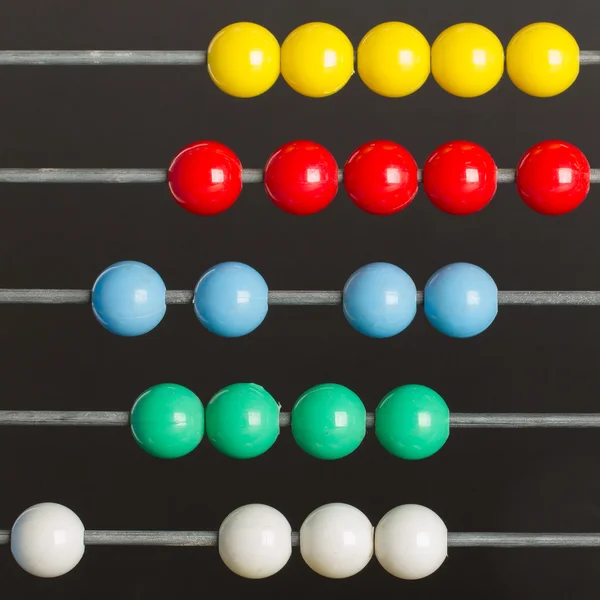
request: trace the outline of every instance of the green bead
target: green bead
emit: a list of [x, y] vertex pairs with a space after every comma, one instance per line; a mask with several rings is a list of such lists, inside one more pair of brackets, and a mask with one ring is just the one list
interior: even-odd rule
[[237, 383], [223, 388], [209, 402], [206, 409], [206, 430], [208, 438], [215, 448], [230, 457], [240, 459], [254, 458], [266, 452], [275, 442], [279, 434], [279, 419], [280, 407], [271, 395], [259, 385], [248, 383]]
[[409, 460], [416, 460], [426, 458], [434, 454], [444, 445], [449, 435], [449, 409], [442, 397], [430, 388], [420, 385], [404, 385], [393, 390], [387, 394], [377, 407], [375, 415], [375, 431], [378, 439], [385, 449], [395, 456]]
[[138, 397], [131, 410], [130, 423], [133, 436], [140, 447], [154, 457], [169, 459], [181, 457], [188, 454], [197, 447], [204, 435], [204, 408], [198, 397], [187, 388], [176, 384], [159, 384], [148, 389]]
[[366, 410], [360, 398], [350, 389], [338, 384], [322, 384], [309, 389], [296, 402], [292, 410], [291, 421], [292, 435], [300, 447], [309, 454], [318, 458], [328, 460], [343, 458], [356, 450], [364, 438], [366, 431]]

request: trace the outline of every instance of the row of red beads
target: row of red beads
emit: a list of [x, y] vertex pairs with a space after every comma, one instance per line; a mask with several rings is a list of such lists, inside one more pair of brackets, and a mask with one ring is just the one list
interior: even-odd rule
[[[418, 166], [412, 155], [403, 147], [392, 141], [379, 140], [364, 144], [353, 152], [343, 168], [343, 183], [348, 195], [359, 208], [373, 215], [390, 215], [403, 209], [412, 201], [418, 191]], [[264, 168], [264, 185], [269, 198], [282, 210], [295, 215], [309, 215], [322, 210], [331, 203], [338, 191], [338, 165], [330, 152], [315, 142], [301, 140], [285, 144], [271, 155]], [[437, 148], [426, 160], [422, 174], [424, 191], [433, 204], [447, 214], [466, 215], [482, 210], [491, 200], [497, 189], [497, 167], [491, 155], [479, 145], [466, 141], [452, 141]], [[516, 168], [516, 184], [518, 192], [526, 204], [539, 213], [550, 215], [564, 214], [576, 208], [587, 196], [590, 186], [590, 166], [584, 154], [572, 144], [551, 140], [536, 144], [523, 155]], [[201, 141], [185, 147], [174, 159], [169, 169], [168, 179], [172, 195], [183, 208], [197, 215], [213, 215], [225, 211], [237, 200], [242, 188], [242, 165], [235, 153], [219, 142]]]

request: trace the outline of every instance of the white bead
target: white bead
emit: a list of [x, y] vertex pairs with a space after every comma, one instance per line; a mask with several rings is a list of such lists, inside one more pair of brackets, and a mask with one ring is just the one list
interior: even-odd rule
[[218, 543], [219, 553], [225, 565], [235, 573], [243, 577], [253, 579], [265, 578], [273, 575], [282, 569], [288, 561], [291, 555], [291, 526], [285, 517], [277, 510], [269, 506], [261, 504], [249, 504], [236, 509], [226, 517], [219, 530]]
[[375, 530], [375, 554], [377, 559], [386, 571], [399, 578], [412, 580], [426, 577], [436, 571], [443, 563], [447, 555], [447, 529], [444, 523], [436, 513], [421, 505], [407, 504], [393, 509], [386, 514], [378, 524]]
[[59, 504], [51, 503], [42, 503], [30, 507], [17, 518], [11, 530], [11, 551], [18, 564], [26, 571], [35, 576], [49, 578], [60, 576], [72, 570], [80, 561], [84, 553], [84, 527], [78, 516], [68, 508]]
[[368, 564], [373, 554], [373, 526], [367, 517], [358, 509], [347, 504], [333, 503], [318, 508], [307, 517], [300, 530], [300, 549], [302, 557], [312, 570], [323, 576], [337, 579], [349, 577], [358, 573]]

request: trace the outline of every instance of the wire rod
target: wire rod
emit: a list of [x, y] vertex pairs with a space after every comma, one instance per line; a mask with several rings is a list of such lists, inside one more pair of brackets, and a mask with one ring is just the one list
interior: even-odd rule
[[[124, 65], [153, 66], [178, 66], [203, 65], [206, 61], [206, 51], [166, 50], [81, 50], [75, 51], [53, 50], [38, 51], [24, 50], [6, 50], [0, 52], [0, 66], [97, 66], [101, 65], [112, 66]], [[580, 51], [579, 58], [580, 65], [593, 65], [600, 64], [600, 51]]]
[[160, 50], [150, 51], [139, 50], [129, 51], [125, 50], [119, 51], [104, 50], [60, 51], [56, 50], [44, 51], [12, 50], [0, 51], [0, 65], [5, 66], [97, 66], [101, 65], [110, 66], [130, 66], [134, 65], [151, 66], [178, 66], [201, 65], [206, 63], [206, 51], [164, 51]]
[[74, 425], [79, 426], [125, 426], [129, 425], [129, 412], [123, 411], [0, 411], [0, 425], [34, 425], [51, 426], [55, 425], [64, 426]]
[[[448, 547], [482, 547], [505, 548], [534, 547], [557, 548], [587, 548], [600, 546], [600, 533], [505, 533], [483, 532], [448, 532]], [[202, 547], [215, 547], [218, 542], [218, 533], [214, 531], [149, 531], [89, 530], [84, 533], [84, 545], [155, 546]], [[0, 545], [10, 544], [10, 530], [0, 530]], [[292, 532], [292, 546], [299, 546], [299, 533]]]
[[86, 545], [109, 545], [162, 546], [198, 546], [202, 547], [217, 546], [218, 532], [206, 531], [112, 531], [108, 530], [106, 531], [86, 531], [84, 535], [84, 541]]
[[[1, 168], [0, 173], [0, 183], [27, 184], [138, 184], [145, 184], [166, 183], [168, 171], [166, 169], [104, 169], [100, 168], [92, 169], [68, 168]], [[263, 182], [264, 169], [248, 168], [242, 170], [242, 180], [245, 184]], [[497, 183], [514, 183], [516, 179], [515, 169], [503, 168], [497, 170]], [[590, 183], [600, 183], [600, 169], [590, 169]], [[338, 170], [338, 180], [343, 181], [343, 170]], [[422, 170], [418, 170], [418, 181], [422, 182]]]
[[[600, 306], [600, 291], [498, 291], [498, 304], [512, 306]], [[80, 289], [7, 289], [0, 289], [0, 304], [91, 304], [91, 291]], [[342, 291], [285, 291], [273, 290], [268, 292], [268, 301], [271, 306], [331, 306], [340, 305], [342, 301]], [[166, 304], [191, 304], [194, 296], [193, 290], [168, 290], [166, 294]], [[417, 296], [417, 304], [423, 304], [423, 291], [418, 291]]]
[[600, 413], [480, 413], [455, 413], [450, 415], [450, 425], [455, 428], [593, 428], [600, 427]]
[[[600, 427], [600, 413], [555, 413], [455, 413], [450, 415], [450, 425], [454, 428], [594, 428]], [[41, 411], [5, 410], [0, 412], [0, 425], [35, 426], [128, 426], [130, 413], [126, 411]], [[287, 412], [280, 412], [280, 426], [285, 427], [289, 426], [291, 422], [291, 414]], [[374, 427], [375, 413], [367, 413], [366, 422], [367, 427]]]
[[580, 534], [560, 533], [497, 533], [485, 532], [477, 533], [458, 533], [448, 533], [448, 546], [453, 547], [489, 547], [502, 548], [535, 547], [572, 548], [595, 547], [600, 546], [600, 533], [584, 533]]
[[580, 65], [595, 65], [600, 64], [600, 51], [580, 51], [579, 60], [580, 58]]

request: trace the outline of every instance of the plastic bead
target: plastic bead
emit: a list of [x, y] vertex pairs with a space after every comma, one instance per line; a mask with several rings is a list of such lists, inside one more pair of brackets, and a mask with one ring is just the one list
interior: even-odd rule
[[292, 435], [299, 446], [310, 455], [320, 459], [330, 460], [343, 458], [356, 450], [364, 438], [366, 431], [366, 410], [360, 398], [348, 388], [337, 384], [322, 384], [311, 388], [299, 398], [292, 409], [291, 420]]
[[301, 216], [313, 214], [326, 208], [334, 199], [338, 190], [338, 165], [329, 151], [315, 142], [299, 140], [284, 144], [270, 156], [265, 166], [264, 181], [266, 192], [275, 205], [286, 212]]
[[551, 23], [534, 23], [522, 29], [513, 36], [507, 47], [506, 62], [507, 72], [514, 85], [522, 91], [532, 96], [539, 97], [549, 97], [557, 95], [568, 89], [577, 79], [579, 72], [579, 47], [574, 37], [566, 29]]
[[250, 383], [237, 383], [226, 387], [218, 392], [209, 402], [206, 409], [206, 430], [208, 438], [216, 449], [230, 457], [240, 459], [254, 458], [266, 452], [275, 442], [279, 434], [279, 416], [280, 408], [272, 396], [261, 386]]
[[354, 50], [352, 44], [346, 35], [336, 27], [326, 23], [314, 22], [300, 26], [290, 33], [283, 43], [281, 49], [281, 74], [291, 88], [302, 95], [318, 98], [332, 95], [344, 87], [354, 72]]
[[497, 85], [502, 76], [504, 68], [504, 51], [501, 43], [495, 34], [488, 29], [480, 25], [472, 23], [462, 23], [450, 27], [441, 33], [432, 45], [431, 54], [431, 62], [432, 73], [437, 83], [448, 93], [461, 97], [474, 97], [482, 95], [488, 92]]
[[67, 507], [54, 503], [41, 503], [30, 507], [19, 516], [12, 527], [10, 539], [11, 551], [17, 563], [26, 571], [35, 576], [45, 578], [54, 578], [68, 573], [79, 563], [84, 553], [84, 526], [78, 516]]
[[498, 309], [498, 292], [496, 284], [490, 275], [478, 266], [466, 263], [454, 263], [439, 269], [427, 282], [424, 292], [424, 312], [431, 325], [443, 334], [457, 338], [468, 338], [479, 334], [488, 328], [495, 319]]
[[436, 453], [447, 441], [449, 434], [449, 409], [442, 397], [430, 388], [420, 385], [404, 385], [393, 390], [386, 395], [377, 407], [375, 415], [375, 433], [382, 446], [393, 455], [406, 460], [417, 460], [426, 458]]
[[491, 155], [482, 147], [467, 141], [452, 141], [439, 147], [429, 156], [424, 165], [423, 172], [423, 182], [425, 193], [434, 205], [444, 212], [455, 215], [465, 215], [477, 212], [484, 208], [491, 200], [496, 193], [497, 185], [497, 167]]
[[357, 70], [362, 81], [375, 93], [388, 97], [403, 97], [414, 93], [425, 83], [430, 73], [430, 46], [425, 37], [413, 26], [400, 22], [387, 22], [376, 26], [363, 37], [357, 49]]
[[204, 408], [200, 400], [192, 391], [178, 384], [165, 383], [153, 386], [140, 395], [132, 407], [130, 419], [131, 430], [135, 440], [143, 450], [155, 457], [165, 459], [179, 458], [188, 454], [198, 446], [204, 436]]
[[333, 503], [322, 506], [311, 513], [302, 524], [300, 531], [300, 551], [303, 559], [312, 570], [325, 577], [336, 579], [347, 578], [360, 572], [371, 560], [373, 553], [373, 526], [367, 517], [355, 507], [341, 503]]
[[262, 323], [268, 313], [268, 287], [262, 276], [250, 266], [237, 262], [225, 262], [214, 266], [201, 277], [194, 291], [194, 308], [196, 316], [205, 327], [214, 334], [225, 337], [239, 337], [250, 333]]
[[218, 536], [218, 548], [221, 559], [229, 569], [238, 575], [250, 579], [260, 579], [269, 577], [280, 571], [287, 563], [291, 555], [291, 527], [284, 515], [272, 507], [261, 504], [250, 504], [238, 508], [228, 515], [221, 525]]
[[242, 164], [237, 156], [226, 146], [217, 142], [202, 141], [188, 145], [174, 158], [169, 169], [169, 188], [177, 204], [189, 212], [206, 217], [221, 213], [229, 208], [238, 198], [242, 189]]
[[418, 191], [418, 166], [412, 155], [400, 145], [390, 141], [379, 140], [366, 143], [354, 151], [345, 164], [343, 181], [347, 193], [354, 203], [363, 210], [374, 215], [388, 215], [398, 212], [410, 204]]
[[516, 182], [518, 191], [521, 197], [528, 206], [539, 213], [547, 215], [559, 215], [567, 213], [578, 207], [586, 198], [590, 189], [590, 166], [584, 154], [576, 147], [566, 142], [551, 140], [537, 144], [527, 151], [521, 159], [516, 169]]
[[415, 284], [408, 274], [397, 266], [387, 263], [372, 263], [361, 268], [351, 275], [344, 287], [343, 294], [343, 313], [350, 325], [360, 333], [373, 338], [386, 338], [396, 335], [408, 327], [415, 317], [417, 308], [417, 292]]
[[447, 529], [444, 523], [436, 513], [423, 506], [412, 504], [395, 507], [385, 515], [376, 526], [374, 546], [376, 558], [385, 570], [397, 578], [408, 580], [415, 580], [429, 576], [442, 565], [447, 555]]
[[280, 75], [280, 47], [276, 38], [266, 29], [258, 24], [247, 22], [238, 22], [230, 25], [219, 31], [209, 44], [207, 55], [207, 68], [212, 81], [224, 92], [232, 96], [243, 98], [255, 97], [269, 90]]
[[103, 271], [93, 285], [91, 297], [93, 313], [102, 326], [112, 333], [122, 336], [138, 336], [149, 332], [161, 322], [166, 312], [166, 286], [158, 273], [150, 267], [140, 262], [132, 261], [122, 261], [114, 264]]

